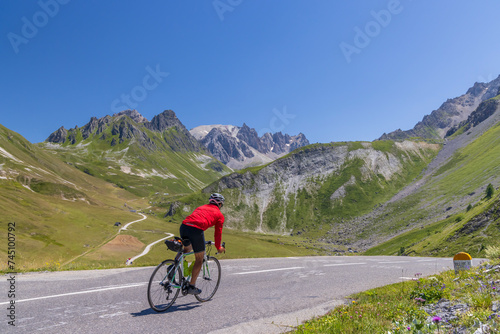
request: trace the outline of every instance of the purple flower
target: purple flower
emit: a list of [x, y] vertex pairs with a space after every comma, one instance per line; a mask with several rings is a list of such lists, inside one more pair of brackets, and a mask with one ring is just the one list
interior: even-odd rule
[[410, 325], [409, 327], [408, 325], [407, 330], [409, 330], [410, 332], [411, 328]]
[[438, 316], [434, 316], [432, 319], [433, 322], [437, 323], [441, 321], [442, 319]]

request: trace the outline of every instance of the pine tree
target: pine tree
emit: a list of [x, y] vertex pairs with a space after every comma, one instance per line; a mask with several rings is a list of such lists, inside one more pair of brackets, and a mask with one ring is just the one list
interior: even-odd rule
[[492, 184], [491, 183], [489, 184], [488, 185], [486, 189], [486, 197], [487, 199], [491, 199], [494, 193], [494, 188]]

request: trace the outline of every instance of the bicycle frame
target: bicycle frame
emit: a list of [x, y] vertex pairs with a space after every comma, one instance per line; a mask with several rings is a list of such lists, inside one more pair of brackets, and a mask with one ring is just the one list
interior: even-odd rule
[[[194, 254], [193, 252], [184, 253], [182, 249], [177, 254], [175, 258], [175, 265], [167, 274], [163, 279], [161, 283], [164, 284], [165, 280], [169, 282], [171, 287], [179, 289], [182, 288], [183, 283], [183, 279], [186, 279], [190, 277], [190, 275], [187, 277], [184, 276], [184, 270], [181, 270], [182, 274], [179, 280], [180, 285], [174, 283], [177, 274], [177, 270], [183, 262], [185, 257]], [[205, 253], [201, 270], [205, 278], [207, 274], [210, 275], [209, 269], [206, 263], [210, 255], [211, 247], [211, 242], [207, 243], [209, 247]], [[168, 279], [169, 275], [173, 269], [174, 273], [171, 279]]]
[[[176, 254], [175, 259], [165, 260], [156, 267], [150, 278], [148, 286], [148, 301], [150, 305], [155, 311], [160, 312], [166, 311], [174, 302], [181, 291], [184, 296], [188, 294], [189, 280], [192, 276], [192, 272], [186, 276], [184, 264], [185, 257], [196, 253], [190, 252], [184, 253], [183, 248]], [[221, 274], [221, 267], [219, 262], [216, 257], [210, 256], [212, 248], [213, 242], [207, 241], [206, 251], [203, 257], [202, 267], [197, 281], [201, 286], [200, 293], [195, 295], [196, 299], [201, 302], [207, 302], [214, 296], [219, 286]], [[225, 248], [225, 242], [221, 245]]]
[[[185, 253], [181, 250], [177, 255], [175, 259], [175, 265], [167, 274], [162, 281], [162, 284], [166, 280], [169, 282], [171, 287], [179, 289], [182, 288], [183, 282], [185, 278], [184, 275], [184, 270], [181, 270], [182, 274], [182, 275], [179, 280], [180, 285], [176, 284], [175, 283], [176, 276], [181, 263], [183, 263], [185, 257], [194, 254], [194, 252], [191, 252]], [[173, 269], [173, 275], [171, 279], [167, 278], [169, 277]]]

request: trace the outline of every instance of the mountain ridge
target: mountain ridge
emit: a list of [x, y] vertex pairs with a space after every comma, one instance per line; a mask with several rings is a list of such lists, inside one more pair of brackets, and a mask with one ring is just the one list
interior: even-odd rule
[[66, 130], [63, 126], [49, 136], [40, 146], [56, 154], [64, 161], [90, 174], [122, 187], [140, 196], [148, 196], [157, 192], [172, 194], [187, 193], [201, 188], [231, 170], [215, 159], [210, 154], [189, 132], [171, 109], [154, 116], [150, 122], [135, 110], [126, 110], [112, 116], [107, 115], [101, 118], [92, 117], [86, 125]]
[[449, 130], [457, 126], [462, 122], [466, 120], [471, 113], [476, 110], [480, 103], [496, 96], [500, 88], [500, 74], [497, 78], [487, 83], [480, 83], [476, 82], [473, 86], [468, 89], [466, 93], [458, 97], [445, 101], [440, 107], [429, 114], [423, 117], [422, 121], [418, 122], [412, 129], [404, 131], [399, 129], [389, 133], [384, 133], [378, 140], [400, 140], [418, 137], [428, 139], [443, 139]]
[[259, 137], [256, 130], [245, 123], [241, 127], [230, 125], [204, 125], [196, 127], [190, 130], [191, 134], [196, 138], [209, 150], [211, 154], [229, 167], [234, 169], [238, 169], [265, 164], [270, 162], [298, 148], [310, 144], [303, 133], [293, 136], [279, 132], [273, 134], [267, 133]]

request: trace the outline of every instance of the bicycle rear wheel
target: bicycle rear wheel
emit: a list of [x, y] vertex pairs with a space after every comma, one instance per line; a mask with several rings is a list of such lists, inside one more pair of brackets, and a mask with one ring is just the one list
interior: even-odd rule
[[213, 297], [217, 290], [219, 286], [221, 275], [221, 267], [219, 261], [214, 257], [208, 257], [208, 261], [204, 260], [201, 270], [196, 282], [196, 287], [200, 288], [202, 291], [201, 293], [195, 296], [197, 300], [201, 302], [205, 302], [209, 300]]
[[158, 312], [166, 311], [175, 301], [181, 289], [172, 286], [172, 284], [179, 285], [182, 275], [180, 267], [178, 267], [176, 272], [175, 263], [173, 260], [166, 260], [156, 267], [151, 276], [149, 281], [147, 294], [148, 296], [148, 301], [152, 309]]

